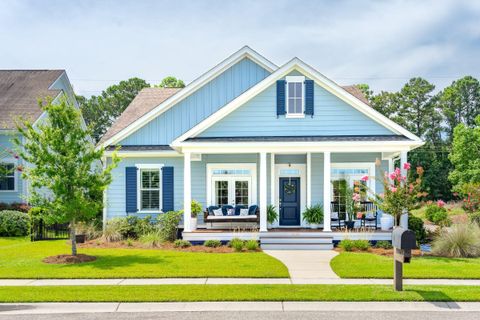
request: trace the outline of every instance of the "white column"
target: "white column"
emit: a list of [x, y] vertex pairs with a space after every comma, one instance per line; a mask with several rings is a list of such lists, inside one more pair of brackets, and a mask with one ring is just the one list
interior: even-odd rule
[[309, 152], [307, 152], [306, 159], [306, 171], [307, 179], [306, 177], [307, 182], [306, 187], [306, 205], [307, 207], [311, 207], [312, 206], [311, 187], [311, 171], [312, 173], [311, 164], [311, 153]]
[[394, 160], [393, 158], [389, 158], [388, 161], [388, 172], [390, 173], [394, 171]]
[[270, 204], [274, 206], [276, 205], [275, 198], [275, 173], [275, 154], [273, 153], [271, 153], [270, 160]]
[[325, 151], [324, 154], [324, 178], [323, 187], [324, 193], [323, 197], [324, 209], [324, 231], [331, 231], [331, 170], [330, 157], [331, 155], [329, 151]]
[[405, 176], [407, 174], [407, 170], [404, 169], [404, 163], [408, 162], [407, 158], [408, 152], [406, 151], [402, 151], [400, 154], [400, 167], [402, 175]]
[[260, 155], [260, 203], [260, 232], [267, 232], [267, 159], [266, 152], [261, 152]]
[[191, 156], [190, 152], [185, 152], [184, 155], [184, 197], [183, 201], [184, 205], [184, 232], [191, 232], [191, 175]]
[[[103, 192], [103, 217], [102, 222], [103, 220], [103, 225], [102, 229], [105, 230], [106, 225], [107, 221], [107, 214], [108, 214], [107, 210], [108, 200], [107, 201], [108, 186]], [[103, 164], [103, 170], [105, 170], [107, 166], [108, 157], [104, 157], [102, 158]], [[28, 180], [24, 180], [24, 184], [26, 181]]]

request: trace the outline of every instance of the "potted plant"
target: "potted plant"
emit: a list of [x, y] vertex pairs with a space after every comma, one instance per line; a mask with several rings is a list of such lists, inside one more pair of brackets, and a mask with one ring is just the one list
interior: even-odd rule
[[197, 216], [202, 213], [202, 207], [200, 203], [195, 200], [192, 200], [191, 203], [191, 229], [194, 230], [197, 228]]
[[358, 203], [360, 197], [358, 194], [358, 201], [357, 200], [356, 202], [357, 198], [356, 194], [353, 189], [347, 186], [346, 186], [344, 191], [345, 195], [344, 194], [346, 209], [346, 213], [348, 220], [344, 222], [348, 230], [352, 230], [354, 228], [356, 215], [358, 210]]
[[269, 225], [269, 228], [271, 228], [273, 224], [278, 218], [278, 212], [276, 211], [276, 207], [272, 205], [269, 205], [267, 208], [267, 221]]
[[314, 229], [318, 229], [320, 224], [323, 222], [324, 216], [323, 206], [319, 204], [318, 204], [308, 208], [307, 207], [303, 214], [303, 220], [307, 222], [313, 230]]

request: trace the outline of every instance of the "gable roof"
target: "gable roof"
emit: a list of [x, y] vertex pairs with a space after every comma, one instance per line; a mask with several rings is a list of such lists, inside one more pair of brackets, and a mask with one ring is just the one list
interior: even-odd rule
[[101, 144], [114, 136], [118, 133], [126, 128], [147, 113], [151, 111], [160, 104], [178, 92], [182, 90], [182, 88], [143, 88], [114, 123], [107, 131], [98, 144]]
[[50, 89], [54, 82], [66, 71], [62, 70], [0, 70], [0, 129], [4, 129], [8, 130], [16, 128], [14, 119], [17, 117], [23, 117], [33, 122], [39, 118], [43, 112], [38, 104], [38, 99], [49, 97], [55, 98], [62, 90]]
[[397, 134], [403, 135], [412, 140], [421, 143], [421, 139], [406, 129], [391, 120], [372, 108], [358, 97], [354, 95], [307, 64], [297, 58], [293, 58], [270, 75], [239, 96], [222, 108], [201, 122], [173, 141], [171, 145], [175, 147], [180, 146], [186, 139], [194, 137], [225, 117], [261, 92], [292, 71], [295, 70], [299, 71], [311, 79], [317, 84], [378, 123]]
[[343, 89], [361, 101], [366, 104], [369, 105], [369, 101], [368, 100], [364, 94], [357, 85], [349, 85], [347, 86], [342, 86]]
[[116, 143], [142, 127], [152, 120], [195, 92], [209, 82], [218, 76], [233, 65], [245, 58], [250, 59], [270, 72], [274, 71], [279, 67], [274, 64], [248, 46], [245, 46], [193, 81], [179, 92], [159, 104], [128, 125], [106, 139], [101, 139], [99, 146], [103, 145], [104, 146], [112, 145]]

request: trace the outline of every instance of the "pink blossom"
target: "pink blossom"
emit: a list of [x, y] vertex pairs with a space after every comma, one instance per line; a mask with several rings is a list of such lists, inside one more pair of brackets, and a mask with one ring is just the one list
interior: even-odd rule
[[369, 178], [367, 175], [366, 175], [362, 177], [361, 180], [362, 181], [367, 182]]
[[398, 176], [402, 175], [401, 174], [401, 172], [400, 168], [396, 168], [395, 170], [395, 174]]
[[438, 200], [437, 203], [438, 206], [440, 207], [444, 207], [446, 203], [442, 200]]
[[357, 219], [362, 219], [363, 217], [363, 212], [357, 212]]
[[360, 201], [360, 194], [356, 193], [354, 193], [352, 197], [352, 200], [355, 201]]
[[411, 168], [411, 164], [409, 162], [405, 162], [403, 165], [403, 169], [408, 170]]
[[393, 172], [389, 174], [389, 177], [391, 180], [395, 180], [397, 176], [398, 175], [394, 172]]
[[384, 193], [382, 193], [378, 194], [379, 197], [383, 199], [384, 197]]
[[389, 186], [391, 187], [389, 188], [391, 192], [395, 193], [396, 191], [397, 193], [397, 188], [393, 186]]

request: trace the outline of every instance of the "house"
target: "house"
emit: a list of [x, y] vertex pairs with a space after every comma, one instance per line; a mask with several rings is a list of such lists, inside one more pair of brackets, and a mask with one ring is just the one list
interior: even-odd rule
[[63, 96], [72, 104], [77, 105], [72, 87], [66, 74], [65, 70], [0, 70], [0, 165], [3, 169], [3, 176], [0, 176], [0, 203], [12, 204], [13, 203], [24, 203], [27, 195], [29, 187], [27, 182], [21, 178], [21, 173], [16, 169], [25, 164], [18, 156], [12, 141], [13, 138], [19, 136], [16, 129], [15, 120], [20, 117], [28, 120], [35, 124], [39, 122], [46, 116], [37, 103], [39, 99], [51, 98], [54, 103], [59, 101]]
[[[341, 195], [335, 190], [336, 180], [351, 185], [365, 175], [370, 175], [369, 187], [377, 192], [382, 192], [382, 185], [374, 180], [383, 171], [392, 170], [395, 158], [405, 163], [408, 151], [424, 144], [421, 139], [371, 108], [359, 90], [355, 86], [342, 87], [296, 57], [281, 66], [276, 65], [249, 47], [243, 47], [182, 89], [146, 88], [138, 95], [98, 144], [106, 148], [106, 162], [110, 159], [112, 150], [120, 146], [121, 163], [113, 172], [114, 178], [105, 195], [104, 220], [127, 215], [155, 215], [171, 210], [184, 210], [183, 238], [194, 242], [212, 239], [227, 240], [235, 236], [247, 238], [260, 238], [263, 247], [280, 247], [274, 243], [290, 244], [293, 249], [298, 243], [294, 238], [306, 237], [303, 229], [308, 226], [301, 218], [306, 207], [324, 203], [324, 219], [322, 232], [308, 233], [308, 237], [316, 237], [317, 248], [328, 247], [343, 236], [337, 229], [332, 230], [332, 201], [342, 202]], [[205, 207], [231, 205], [247, 207], [258, 204], [259, 218], [249, 232], [234, 233], [231, 229], [204, 229], [208, 225], [199, 215], [197, 227], [191, 217], [189, 204], [193, 198]], [[267, 206], [271, 204], [279, 209], [279, 219], [270, 227], [267, 222]], [[390, 239], [390, 233], [370, 232], [367, 236], [374, 240]], [[231, 218], [221, 216], [217, 209], [217, 214], [223, 221]], [[239, 215], [238, 210], [229, 214]]]

